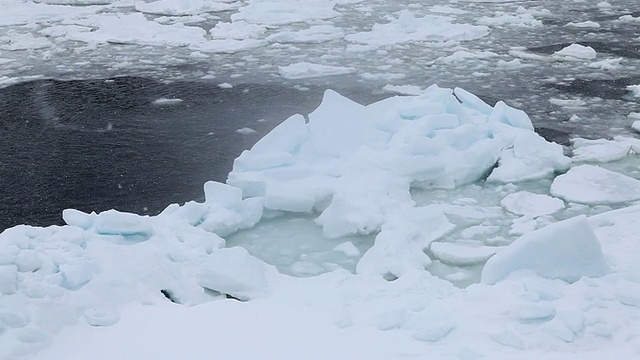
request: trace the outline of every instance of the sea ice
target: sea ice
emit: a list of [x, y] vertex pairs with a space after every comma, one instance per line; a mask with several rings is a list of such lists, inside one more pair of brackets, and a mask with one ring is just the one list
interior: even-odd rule
[[136, 10], [142, 12], [152, 14], [175, 16], [179, 16], [192, 15], [210, 12], [216, 12], [229, 10], [235, 8], [234, 1], [206, 0], [156, 0], [158, 1], [146, 2], [138, 2], [134, 5]]
[[488, 260], [482, 272], [482, 282], [488, 284], [494, 284], [516, 270], [531, 270], [540, 276], [552, 279], [560, 279], [570, 282], [575, 282], [584, 276], [595, 277], [603, 276], [609, 272], [609, 267], [604, 259], [599, 241], [585, 216], [580, 216], [550, 225], [539, 230], [524, 235], [516, 240], [510, 245]]
[[205, 288], [224, 294], [229, 295], [241, 300], [248, 300], [265, 296], [269, 293], [269, 286], [265, 274], [268, 270], [266, 264], [260, 260], [250, 255], [244, 248], [236, 247], [221, 249], [212, 253], [208, 258], [201, 271], [198, 283]]
[[626, 157], [631, 153], [632, 146], [629, 142], [602, 139], [594, 140], [575, 138], [571, 140], [573, 147], [573, 155], [572, 159], [575, 161], [588, 162], [608, 162], [620, 160]]
[[431, 244], [430, 249], [433, 254], [436, 258], [444, 263], [456, 266], [465, 266], [481, 264], [500, 251], [500, 247], [489, 246], [485, 246], [474, 244], [461, 244], [442, 242], [435, 242]]
[[588, 60], [595, 59], [597, 55], [596, 51], [591, 47], [578, 44], [572, 44], [554, 53], [552, 56], [559, 59], [570, 60]]
[[585, 164], [571, 168], [568, 172], [555, 178], [551, 186], [550, 191], [552, 195], [562, 198], [567, 201], [591, 205], [625, 203], [640, 199], [640, 181], [616, 172], [611, 171], [597, 166]]
[[241, 20], [252, 23], [272, 26], [300, 22], [307, 22], [316, 20], [332, 18], [340, 15], [340, 13], [334, 10], [335, 2], [331, 1], [307, 0], [279, 0], [275, 1], [269, 0], [254, 0], [241, 7], [237, 13], [231, 15], [231, 20], [234, 22]]
[[450, 17], [431, 15], [419, 18], [415, 17], [414, 13], [409, 10], [404, 10], [399, 13], [397, 18], [386, 24], [376, 24], [372, 27], [371, 31], [352, 34], [345, 37], [346, 40], [353, 42], [378, 46], [391, 45], [401, 43], [421, 41], [442, 42], [450, 40], [462, 41], [478, 39], [487, 35], [489, 31], [488, 27], [480, 25], [461, 24], [452, 22]]
[[279, 66], [278, 70], [281, 76], [287, 79], [299, 79], [316, 77], [340, 75], [354, 73], [357, 69], [349, 67], [325, 65], [306, 62], [299, 62], [284, 66]]
[[501, 200], [500, 204], [508, 211], [515, 214], [531, 217], [552, 214], [564, 208], [565, 206], [564, 202], [560, 199], [551, 197], [545, 194], [536, 194], [526, 191], [521, 191], [506, 196]]

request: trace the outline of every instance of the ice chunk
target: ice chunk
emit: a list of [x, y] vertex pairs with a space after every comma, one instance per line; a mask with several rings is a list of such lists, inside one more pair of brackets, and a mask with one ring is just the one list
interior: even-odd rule
[[568, 60], [588, 60], [596, 58], [597, 54], [595, 50], [591, 47], [578, 44], [572, 44], [554, 53], [552, 56], [556, 58]]
[[488, 26], [453, 23], [450, 17], [442, 16], [428, 15], [417, 19], [411, 10], [403, 10], [399, 14], [397, 19], [392, 19], [391, 22], [384, 24], [374, 24], [370, 31], [352, 34], [345, 37], [349, 41], [378, 46], [382, 46], [417, 41], [422, 41], [443, 42], [449, 40], [455, 40], [460, 41], [477, 39], [486, 36], [489, 31]]
[[215, 12], [229, 10], [235, 7], [231, 1], [207, 0], [183, 0], [179, 1], [173, 0], [160, 0], [146, 3], [144, 2], [139, 2], [135, 4], [135, 9], [138, 11], [151, 14], [178, 16], [192, 15], [210, 12]]
[[565, 204], [562, 200], [543, 194], [536, 194], [525, 191], [515, 193], [511, 194], [502, 199], [500, 203], [507, 211], [519, 215], [523, 215], [533, 217], [550, 214], [552, 214], [564, 208]]
[[111, 235], [116, 235], [133, 236], [137, 235], [143, 238], [149, 237], [153, 233], [148, 217], [142, 216], [136, 214], [120, 212], [115, 210], [109, 210], [98, 214], [94, 224], [95, 231], [100, 234]]
[[581, 215], [564, 221], [549, 225], [539, 230], [524, 235], [487, 261], [482, 273], [482, 282], [488, 284], [494, 284], [501, 280], [514, 271], [527, 269], [535, 272], [540, 276], [552, 279], [560, 279], [570, 282], [575, 282], [584, 276], [597, 277], [605, 275], [609, 270], [609, 266], [604, 260], [600, 244], [585, 216]]
[[207, 262], [203, 266], [199, 279], [199, 284], [208, 289], [216, 291], [220, 293], [230, 295], [241, 300], [250, 300], [267, 295], [269, 291], [269, 287], [265, 274], [267, 271], [267, 267], [263, 262], [252, 256], [243, 248], [237, 247], [221, 249], [212, 253], [207, 259]]
[[613, 141], [604, 139], [592, 140], [579, 138], [575, 138], [570, 141], [573, 143], [573, 160], [576, 161], [603, 162], [608, 162], [620, 160], [628, 156], [631, 150], [631, 144], [620, 141]]
[[159, 98], [155, 100], [151, 103], [154, 105], [162, 106], [175, 105], [179, 104], [183, 102], [183, 100], [178, 98]]
[[433, 242], [430, 247], [431, 251], [435, 257], [444, 263], [456, 266], [466, 266], [480, 264], [486, 261], [500, 250], [500, 247], [486, 246], [481, 246], [469, 244], [463, 244], [440, 242]]
[[73, 209], [65, 209], [62, 213], [63, 220], [70, 226], [75, 226], [86, 230], [93, 227], [97, 215], [94, 211], [90, 214], [85, 213], [81, 211]]
[[247, 127], [242, 127], [244, 128], [237, 129], [236, 132], [243, 135], [252, 135], [257, 133], [254, 129]]
[[551, 186], [550, 191], [552, 195], [562, 198], [567, 201], [591, 205], [600, 204], [612, 204], [629, 202], [640, 199], [640, 181], [624, 175], [596, 166], [586, 164], [571, 168], [567, 173], [555, 178]]
[[205, 202], [218, 204], [225, 207], [236, 207], [241, 205], [242, 199], [242, 190], [238, 188], [223, 183], [212, 181], [207, 181], [204, 185]]
[[555, 172], [567, 170], [572, 160], [563, 155], [562, 146], [555, 143], [550, 143], [540, 136], [536, 135], [532, 136], [529, 132], [517, 131], [510, 146], [505, 147], [500, 154], [500, 157], [497, 168], [492, 171], [487, 180], [503, 183], [507, 183], [527, 180], [538, 179], [552, 176]]
[[306, 62], [297, 62], [299, 63], [294, 63], [287, 66], [280, 66], [278, 70], [281, 76], [287, 79], [299, 79], [316, 77], [340, 75], [354, 73], [357, 69], [349, 67], [325, 65]]
[[335, 2], [331, 1], [309, 0], [255, 0], [240, 8], [238, 13], [233, 14], [230, 19], [234, 22], [242, 20], [251, 23], [270, 25], [278, 25], [297, 22], [306, 22], [315, 20], [332, 18], [341, 15], [334, 10]]
[[439, 206], [433, 205], [429, 206], [410, 208], [391, 215], [382, 227], [382, 231], [376, 236], [374, 245], [363, 255], [356, 268], [358, 274], [374, 274], [386, 276], [388, 274], [398, 277], [411, 270], [423, 270], [427, 266], [431, 264], [431, 260], [424, 252], [432, 242], [452, 231], [455, 227], [446, 217]]
[[632, 129], [638, 133], [640, 133], [640, 120], [638, 121], [634, 121], [631, 127]]

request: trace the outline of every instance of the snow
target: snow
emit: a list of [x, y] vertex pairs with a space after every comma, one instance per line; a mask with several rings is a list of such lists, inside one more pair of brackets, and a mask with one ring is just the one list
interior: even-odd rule
[[584, 164], [571, 168], [568, 172], [555, 178], [551, 186], [550, 191], [552, 195], [562, 198], [567, 201], [591, 205], [600, 204], [608, 204], [625, 203], [640, 199], [640, 181], [625, 175], [602, 168], [597, 166]]

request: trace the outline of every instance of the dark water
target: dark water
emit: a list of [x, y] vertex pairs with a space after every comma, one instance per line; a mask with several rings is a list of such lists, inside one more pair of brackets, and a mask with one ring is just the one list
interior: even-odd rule
[[[126, 77], [104, 80], [63, 81], [47, 80], [19, 84], [0, 90], [0, 230], [17, 224], [48, 225], [61, 223], [61, 211], [66, 208], [74, 208], [84, 211], [102, 211], [112, 208], [144, 214], [156, 214], [171, 203], [181, 203], [203, 197], [202, 184], [209, 180], [224, 181], [231, 168], [233, 159], [281, 121], [296, 112], [307, 113], [320, 103], [322, 88], [303, 91], [276, 85], [242, 85], [227, 89], [204, 83], [162, 83], [149, 79]], [[182, 99], [182, 103], [161, 106], [151, 103], [160, 97]], [[243, 135], [235, 131], [243, 126], [256, 130], [255, 134]], [[367, 97], [352, 92], [351, 96], [367, 101]]]

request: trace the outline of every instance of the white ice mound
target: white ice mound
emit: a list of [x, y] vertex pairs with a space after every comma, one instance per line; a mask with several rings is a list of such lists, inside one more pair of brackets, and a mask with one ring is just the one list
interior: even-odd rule
[[267, 267], [265, 263], [249, 254], [244, 248], [237, 247], [221, 249], [212, 253], [208, 258], [202, 269], [199, 280], [199, 284], [205, 288], [224, 294], [230, 295], [241, 300], [249, 300], [267, 295], [269, 289], [266, 277]]
[[506, 248], [488, 260], [482, 272], [482, 282], [488, 284], [495, 284], [516, 270], [532, 270], [540, 276], [551, 279], [561, 279], [568, 282], [574, 282], [585, 276], [590, 277], [598, 277], [609, 273], [609, 267], [604, 259], [599, 241], [593, 231], [587, 218], [582, 215], [564, 221], [552, 224], [533, 232], [523, 235]]
[[235, 161], [226, 183], [242, 189], [244, 196], [262, 198], [266, 209], [299, 212], [321, 212], [318, 221], [327, 236], [335, 237], [349, 234], [377, 232], [390, 214], [414, 206], [409, 191], [410, 187], [431, 188], [452, 188], [484, 178], [498, 182], [511, 182], [551, 176], [555, 171], [564, 171], [570, 166], [570, 159], [564, 156], [561, 145], [548, 142], [534, 132], [531, 122], [526, 114], [501, 102], [491, 107], [472, 94], [460, 89], [451, 90], [432, 86], [418, 96], [397, 96], [366, 106], [354, 102], [330, 90], [326, 92], [321, 105], [309, 115], [308, 123], [301, 114], [290, 117], [263, 138], [250, 150], [243, 152]]
[[640, 199], [640, 181], [619, 173], [608, 170], [597, 166], [589, 165], [581, 165], [572, 168], [566, 173], [555, 178], [550, 189], [551, 194], [569, 201], [579, 203], [592, 205], [599, 204], [611, 204], [631, 202]]

